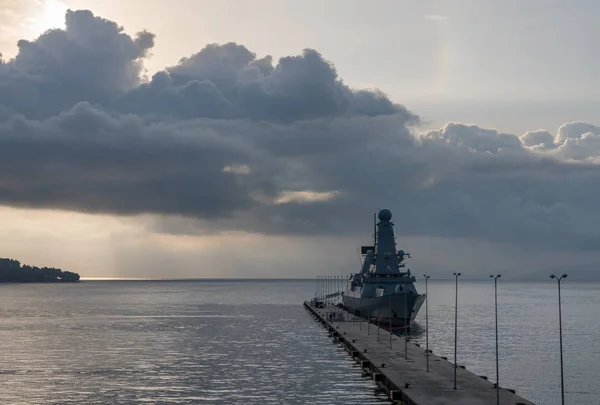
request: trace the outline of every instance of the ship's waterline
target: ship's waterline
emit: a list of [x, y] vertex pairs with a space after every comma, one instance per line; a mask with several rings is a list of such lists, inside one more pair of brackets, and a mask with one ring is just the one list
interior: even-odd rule
[[343, 297], [343, 304], [346, 309], [358, 316], [380, 323], [385, 326], [390, 324], [394, 327], [410, 325], [415, 318], [425, 300], [425, 295], [394, 294], [390, 294], [383, 299], [379, 297], [373, 298], [366, 298], [346, 296]]

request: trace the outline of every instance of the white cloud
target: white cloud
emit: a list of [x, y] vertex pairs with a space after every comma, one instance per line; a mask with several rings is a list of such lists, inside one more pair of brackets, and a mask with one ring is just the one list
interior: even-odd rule
[[328, 201], [334, 198], [338, 193], [334, 191], [326, 192], [302, 191], [283, 191], [275, 200], [275, 204], [283, 204], [295, 202], [300, 203], [308, 203], [321, 202]]
[[448, 17], [444, 15], [434, 14], [427, 14], [423, 17], [427, 20], [437, 23], [441, 24], [445, 24], [449, 23], [449, 19]]
[[246, 175], [250, 174], [250, 168], [249, 166], [244, 164], [240, 165], [234, 165], [228, 165], [223, 168], [223, 171], [228, 173], [232, 173], [240, 175]]

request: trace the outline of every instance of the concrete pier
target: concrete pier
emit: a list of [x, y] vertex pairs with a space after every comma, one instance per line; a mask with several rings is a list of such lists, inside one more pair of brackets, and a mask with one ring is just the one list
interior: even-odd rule
[[[377, 324], [369, 325], [370, 334], [368, 334], [366, 321], [362, 319], [363, 324], [361, 328], [358, 319], [349, 313], [330, 305], [324, 308], [317, 308], [305, 301], [304, 306], [310, 314], [328, 330], [334, 341], [342, 345], [372, 379], [388, 389], [391, 400], [406, 405], [496, 405], [496, 385], [488, 381], [486, 377], [475, 375], [459, 365], [457, 369], [457, 390], [453, 389], [454, 364], [443, 358], [429, 353], [430, 371], [426, 373], [426, 350], [413, 343], [406, 344], [404, 337], [392, 335], [392, 349], [390, 349], [390, 333], [383, 329], [379, 330], [379, 341]], [[536, 405], [520, 397], [512, 389], [500, 388], [500, 405]], [[328, 316], [332, 312], [338, 315], [334, 317]]]

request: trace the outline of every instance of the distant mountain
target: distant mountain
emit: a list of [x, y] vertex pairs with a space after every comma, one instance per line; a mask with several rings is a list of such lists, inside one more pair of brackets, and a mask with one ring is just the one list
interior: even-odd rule
[[600, 282], [600, 264], [578, 264], [580, 265], [554, 267], [540, 270], [519, 277], [524, 280], [533, 280], [537, 281], [549, 278], [550, 273], [559, 276], [563, 274], [567, 274], [570, 281], [596, 281]]
[[77, 282], [80, 278], [79, 274], [54, 268], [46, 268], [48, 267], [39, 268], [34, 266], [24, 265], [22, 266], [19, 261], [5, 258], [0, 258], [0, 282]]

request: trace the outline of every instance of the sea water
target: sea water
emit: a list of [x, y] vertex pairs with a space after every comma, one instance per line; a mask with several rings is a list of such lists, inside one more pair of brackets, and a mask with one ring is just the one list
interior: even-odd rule
[[[0, 284], [0, 403], [5, 404], [239, 404], [364, 404], [387, 403], [385, 393], [361, 373], [360, 369], [351, 359], [303, 309], [302, 302], [315, 294], [316, 282], [312, 280], [211, 280], [207, 281], [85, 281], [75, 284]], [[540, 405], [560, 404], [560, 371], [557, 288], [555, 282], [519, 283], [501, 280], [498, 287], [500, 375], [501, 386], [516, 389], [518, 394]], [[565, 280], [562, 295], [566, 398], [568, 403], [600, 405], [600, 284], [576, 284]], [[458, 362], [477, 374], [487, 375], [491, 381], [495, 380], [495, 348], [493, 282], [472, 282], [460, 280], [458, 300]], [[429, 281], [429, 344], [434, 353], [454, 358], [454, 281]], [[411, 340], [425, 344], [425, 309], [424, 305], [411, 331]], [[424, 283], [418, 283], [419, 292], [424, 292]]]

